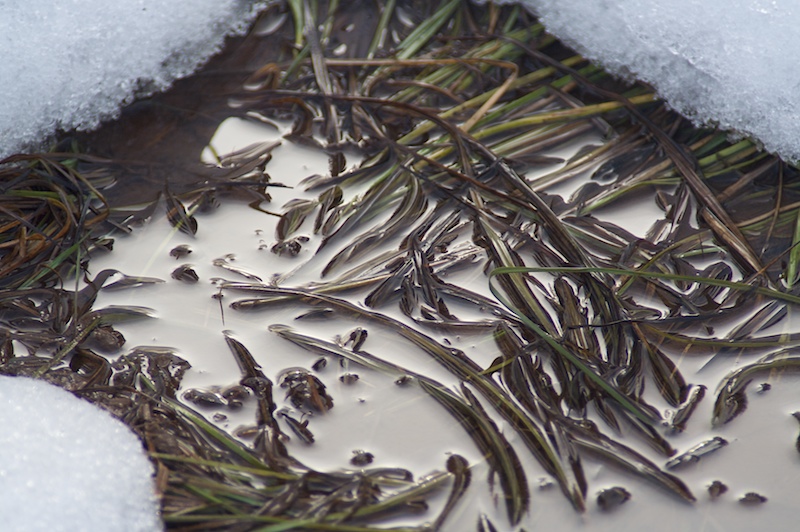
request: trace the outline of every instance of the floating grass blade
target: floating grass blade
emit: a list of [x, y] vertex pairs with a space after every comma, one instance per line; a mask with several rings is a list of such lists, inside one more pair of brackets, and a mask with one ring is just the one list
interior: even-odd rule
[[444, 508], [433, 524], [433, 530], [440, 530], [449, 515], [466, 492], [469, 486], [471, 478], [470, 466], [466, 459], [459, 455], [453, 454], [447, 459], [447, 471], [454, 476], [453, 485], [449, 496]]
[[666, 488], [683, 500], [689, 502], [695, 502], [696, 498], [688, 487], [676, 476], [661, 469], [643, 456], [629, 448], [604, 438], [598, 439], [594, 436], [577, 434], [572, 432], [575, 444], [585, 451], [617, 465], [658, 485]]
[[683, 275], [677, 274], [624, 269], [605, 267], [517, 267], [513, 268], [498, 268], [493, 272], [495, 275], [509, 273], [551, 273], [555, 274], [576, 273], [602, 273], [627, 277], [634, 277], [648, 279], [659, 279], [675, 281], [694, 282], [726, 288], [746, 293], [754, 293], [770, 299], [774, 299], [794, 304], [800, 304], [800, 296], [745, 282]]

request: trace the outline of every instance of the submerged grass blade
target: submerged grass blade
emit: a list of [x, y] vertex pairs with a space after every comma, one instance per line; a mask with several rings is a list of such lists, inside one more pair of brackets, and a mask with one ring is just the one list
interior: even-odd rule
[[408, 59], [412, 57], [425, 46], [428, 41], [448, 22], [453, 14], [461, 5], [461, 0], [451, 0], [440, 6], [439, 10], [421, 24], [402, 42], [398, 45], [396, 55], [397, 59]]
[[[513, 448], [499, 430], [497, 426], [485, 412], [475, 397], [468, 396], [466, 401], [443, 388], [432, 386], [424, 380], [419, 382], [422, 388], [457, 418], [470, 434], [494, 470], [498, 472], [505, 496], [508, 515], [512, 524], [518, 524], [527, 510], [529, 502], [529, 493], [524, 471]], [[467, 390], [462, 384], [462, 394]]]
[[792, 242], [792, 245], [786, 269], [785, 280], [788, 290], [791, 290], [792, 288], [797, 282], [800, 275], [800, 210], [798, 210]]
[[475, 398], [467, 399], [454, 393], [438, 382], [390, 362], [381, 359], [362, 350], [352, 351], [345, 349], [334, 343], [300, 334], [283, 325], [271, 325], [270, 331], [293, 343], [318, 354], [337, 356], [380, 371], [393, 373], [397, 377], [411, 376], [423, 391], [439, 403], [458, 420], [481, 451], [485, 453], [487, 460], [500, 477], [508, 507], [509, 517], [513, 523], [518, 523], [527, 508], [529, 495], [524, 475], [516, 453], [494, 423], [482, 409]]
[[[547, 343], [554, 351], [567, 360], [618, 403], [638, 419], [648, 425], [660, 422], [660, 417], [652, 411], [646, 410], [625, 395], [614, 385], [598, 374], [578, 357], [567, 349], [552, 336], [545, 331], [519, 310], [514, 307], [491, 283], [490, 289], [495, 297], [508, 308], [533, 332]], [[497, 275], [518, 274], [539, 270], [535, 268], [496, 268], [489, 275], [490, 280]], [[589, 270], [599, 270], [597, 269], [585, 269]]]
[[[582, 511], [585, 506], [582, 498], [571, 490], [566, 474], [562, 469], [557, 454], [547, 438], [530, 417], [492, 380], [483, 374], [483, 369], [459, 350], [445, 346], [399, 321], [377, 312], [367, 310], [345, 300], [297, 289], [262, 286], [258, 290], [266, 294], [292, 296], [302, 301], [321, 303], [327, 306], [340, 309], [363, 320], [368, 320], [379, 324], [398, 334], [428, 354], [435, 360], [460, 379], [476, 387], [481, 394], [492, 404], [517, 432], [543, 467], [557, 479], [564, 493], [568, 495], [576, 508]], [[258, 308], [264, 305], [274, 305], [277, 300], [270, 298], [240, 300], [230, 304], [233, 309], [242, 310]]]
[[516, 267], [514, 268], [497, 268], [492, 274], [521, 273], [551, 273], [556, 274], [579, 273], [602, 273], [627, 277], [634, 277], [648, 279], [659, 279], [692, 283], [697, 283], [726, 288], [746, 293], [754, 293], [770, 299], [774, 299], [794, 304], [800, 304], [800, 296], [765, 287], [738, 281], [729, 281], [722, 279], [692, 276], [668, 273], [601, 267]]
[[189, 421], [194, 425], [201, 428], [207, 435], [237, 456], [252, 467], [259, 469], [269, 469], [263, 462], [253, 455], [251, 451], [212, 424], [207, 421], [199, 414], [186, 407], [174, 400], [166, 397], [160, 399], [179, 415]]
[[717, 425], [728, 423], [744, 411], [747, 405], [747, 400], [745, 392], [747, 385], [758, 375], [779, 370], [783, 371], [790, 370], [795, 371], [800, 370], [800, 355], [796, 354], [790, 350], [786, 350], [764, 356], [755, 363], [745, 365], [729, 373], [721, 382], [713, 413], [712, 424]]

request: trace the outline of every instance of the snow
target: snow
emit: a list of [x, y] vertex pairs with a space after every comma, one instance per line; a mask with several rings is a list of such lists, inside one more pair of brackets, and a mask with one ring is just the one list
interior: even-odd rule
[[654, 86], [673, 108], [698, 122], [735, 130], [759, 140], [766, 149], [793, 161], [800, 160], [800, 71], [796, 66], [796, 52], [800, 47], [800, 7], [795, 0], [754, 0], [731, 2], [723, 0], [523, 0], [538, 14], [548, 30], [587, 57], [602, 64], [608, 70], [617, 74], [640, 79]]
[[26, 531], [38, 530], [57, 531], [150, 531], [162, 529], [153, 483], [153, 468], [144, 452], [141, 441], [122, 423], [109, 414], [57, 387], [42, 381], [27, 378], [0, 376], [0, 494], [0, 512], [3, 530]]
[[[800, 159], [800, 69], [795, 68], [794, 51], [800, 48], [800, 9], [793, 0], [754, 0], [734, 2], [715, 0], [523, 0], [540, 15], [550, 31], [614, 73], [636, 77], [654, 85], [671, 106], [698, 122], [716, 124], [758, 138], [767, 149], [794, 161]], [[175, 80], [192, 72], [221, 46], [225, 35], [243, 31], [259, 5], [252, 0], [135, 0], [120, 2], [29, 0], [0, 0], [0, 81], [0, 157], [22, 150], [40, 147], [57, 129], [90, 129], [117, 113], [121, 105], [139, 95], [168, 87]]]
[[257, 6], [252, 0], [131, 0], [110, 2], [75, 0], [0, 0], [0, 115], [0, 158], [24, 149], [37, 148], [59, 129], [92, 129], [102, 120], [114, 116], [122, 105], [138, 95], [164, 89], [177, 79], [190, 73], [222, 46], [225, 35], [244, 31]]

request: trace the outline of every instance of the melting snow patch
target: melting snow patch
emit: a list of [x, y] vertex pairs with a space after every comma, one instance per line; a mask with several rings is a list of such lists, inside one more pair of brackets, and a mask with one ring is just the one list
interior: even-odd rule
[[167, 88], [174, 80], [189, 74], [222, 46], [225, 35], [244, 31], [257, 6], [253, 0], [133, 0], [121, 2], [30, 0], [25, 2], [0, 0], [0, 54], [3, 58], [0, 65], [0, 158], [40, 142], [60, 129], [91, 129], [117, 112], [121, 104], [128, 103], [137, 95]]
[[[767, 149], [794, 161], [800, 159], [800, 69], [796, 69], [794, 50], [800, 49], [800, 10], [792, 0], [755, 0], [748, 2], [684, 0], [523, 0], [537, 12], [551, 32], [617, 74], [635, 76], [655, 86], [675, 109], [698, 122], [716, 124], [758, 138]], [[252, 0], [141, 0], [108, 3], [42, 0], [11, 2], [0, 0], [0, 51], [4, 59], [0, 65], [0, 157], [34, 146], [59, 129], [91, 129], [138, 95], [168, 87], [173, 81], [190, 73], [221, 47], [224, 35], [243, 31], [260, 4]]]
[[106, 412], [53, 385], [34, 379], [0, 376], [0, 507], [3, 530], [27, 531], [32, 530], [64, 531], [91, 530], [122, 531], [152, 531], [162, 529], [152, 478], [153, 469], [144, 452], [140, 440], [122, 423]]
[[795, 50], [800, 49], [800, 7], [795, 0], [754, 0], [746, 2], [731, 2], [717, 0], [524, 0], [539, 16], [549, 31], [613, 73], [636, 77], [654, 86], [673, 108], [698, 122], [712, 124], [753, 136], [761, 141], [766, 149], [792, 160], [800, 159], [800, 72], [797, 67]]

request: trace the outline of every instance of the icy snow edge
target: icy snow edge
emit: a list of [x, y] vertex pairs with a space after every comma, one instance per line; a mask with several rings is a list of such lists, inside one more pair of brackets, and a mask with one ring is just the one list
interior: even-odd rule
[[548, 31], [573, 47], [586, 57], [601, 64], [610, 72], [627, 77], [634, 76], [652, 85], [673, 108], [697, 123], [713, 125], [754, 137], [769, 151], [793, 161], [800, 160], [800, 71], [797, 67], [795, 51], [800, 50], [800, 8], [794, 0], [751, 0], [747, 2], [728, 2], [723, 0], [524, 0], [542, 20]]
[[153, 479], [153, 468], [138, 437], [120, 421], [94, 405], [44, 381], [21, 377], [0, 376], [0, 505], [3, 530], [56, 532], [63, 531], [151, 532], [163, 529]]
[[[794, 63], [795, 51], [800, 49], [800, 11], [791, 0], [755, 0], [733, 3], [717, 0], [522, 0], [541, 17], [548, 30], [613, 73], [636, 77], [653, 85], [674, 109], [700, 123], [715, 125], [757, 138], [765, 148], [790, 160], [800, 160], [800, 71]], [[174, 80], [189, 74], [222, 46], [225, 35], [243, 32], [261, 4], [251, 0], [141, 0], [103, 2], [32, 0], [27, 2], [0, 0], [0, 81], [0, 157], [38, 146], [58, 129], [90, 129], [118, 113], [119, 108], [140, 93], [166, 89]]]
[[121, 106], [132, 101], [135, 96], [165, 89], [174, 81], [191, 73], [221, 47], [227, 35], [243, 33], [263, 3], [250, 0], [135, 0], [106, 2], [75, 0], [60, 1], [48, 0], [0, 0], [0, 81], [0, 157], [28, 149], [41, 147], [40, 143], [59, 130], [90, 129], [118, 113]]

